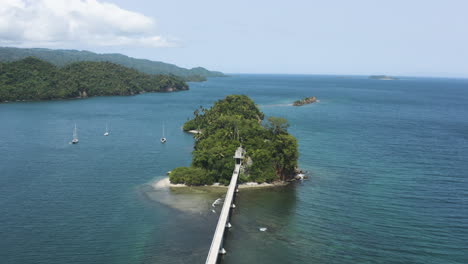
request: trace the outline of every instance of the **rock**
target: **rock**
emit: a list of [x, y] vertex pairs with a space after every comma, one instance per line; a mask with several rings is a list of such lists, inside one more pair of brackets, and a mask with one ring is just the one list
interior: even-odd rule
[[79, 98], [84, 98], [88, 97], [87, 93], [85, 92], [87, 91], [82, 91], [84, 92], [79, 92]]
[[293, 106], [301, 106], [306, 104], [310, 104], [313, 103], [318, 102], [317, 98], [314, 96], [310, 97], [307, 97], [301, 100], [295, 101], [293, 104]]

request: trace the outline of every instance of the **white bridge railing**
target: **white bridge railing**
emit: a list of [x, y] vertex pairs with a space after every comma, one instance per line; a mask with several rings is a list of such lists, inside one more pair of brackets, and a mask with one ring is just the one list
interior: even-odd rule
[[225, 254], [226, 252], [223, 247], [223, 243], [225, 230], [231, 226], [229, 222], [230, 210], [236, 206], [233, 203], [234, 196], [237, 189], [237, 181], [239, 176], [241, 165], [241, 161], [243, 158], [245, 152], [240, 146], [236, 151], [234, 158], [236, 159], [236, 163], [228, 189], [224, 202], [223, 206], [216, 228], [206, 262], [206, 264], [213, 264], [217, 263], [218, 258], [219, 254]]

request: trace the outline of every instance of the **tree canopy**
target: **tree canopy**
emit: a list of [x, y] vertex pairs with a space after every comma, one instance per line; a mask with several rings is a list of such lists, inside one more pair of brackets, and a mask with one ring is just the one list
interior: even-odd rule
[[63, 67], [72, 63], [84, 61], [103, 62], [110, 62], [148, 74], [155, 74], [174, 75], [179, 77], [186, 81], [205, 81], [207, 77], [220, 77], [225, 76], [223, 73], [215, 71], [210, 71], [201, 67], [197, 67], [190, 69], [183, 68], [172, 64], [162, 62], [143, 59], [138, 59], [119, 54], [99, 54], [87, 51], [69, 50], [57, 50], [38, 48], [24, 48], [0, 47], [0, 61], [5, 62], [10, 62], [23, 59], [29, 57], [35, 57], [53, 64], [59, 67]]
[[269, 182], [280, 180], [287, 180], [293, 177], [297, 166], [298, 153], [297, 146], [297, 140], [287, 132], [288, 125], [286, 119], [270, 117], [269, 122], [263, 125], [264, 115], [250, 98], [244, 95], [230, 95], [225, 98], [216, 102], [210, 109], [200, 107], [194, 111], [194, 118], [184, 123], [184, 130], [198, 129], [203, 133], [197, 134], [193, 153], [192, 164], [192, 169], [196, 168], [203, 169], [207, 175], [205, 180], [199, 181], [195, 184], [188, 181], [190, 168], [185, 169], [186, 175], [181, 177], [179, 172], [175, 176], [171, 173], [170, 180], [191, 185], [197, 185], [210, 184], [214, 182], [220, 182], [224, 184], [228, 184], [234, 168], [233, 154], [240, 144], [246, 149], [246, 159], [240, 181]]
[[128, 68], [108, 62], [79, 62], [73, 63], [62, 68], [57, 67], [52, 64], [33, 57], [29, 57], [21, 60], [7, 63], [0, 63], [0, 102], [9, 101], [25, 100], [29, 101], [36, 100], [45, 100], [107, 95], [131, 95], [146, 92], [158, 92], [182, 90], [188, 89], [188, 85], [183, 80], [178, 77], [170, 75], [152, 75], [141, 73], [133, 69]]

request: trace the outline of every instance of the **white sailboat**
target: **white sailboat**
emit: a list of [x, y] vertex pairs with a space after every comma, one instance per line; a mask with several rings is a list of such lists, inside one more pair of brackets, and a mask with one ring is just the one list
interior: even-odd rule
[[163, 128], [162, 129], [163, 135], [161, 139], [160, 140], [161, 143], [165, 143], [167, 140], [165, 136], [165, 128], [163, 123]]
[[73, 144], [77, 144], [79, 142], [78, 138], [77, 129], [76, 122], [75, 125], [73, 132], [73, 138], [71, 142]]
[[108, 136], [109, 135], [108, 126], [106, 122], [106, 130], [104, 134], [104, 136]]

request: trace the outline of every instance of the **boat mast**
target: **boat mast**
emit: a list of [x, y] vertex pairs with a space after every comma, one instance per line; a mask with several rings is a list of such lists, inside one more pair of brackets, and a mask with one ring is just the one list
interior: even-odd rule
[[73, 133], [73, 138], [76, 139], [77, 139], [77, 127], [75, 122], [75, 125]]

